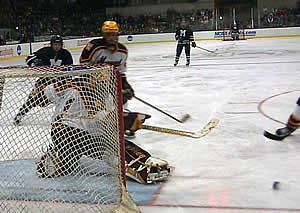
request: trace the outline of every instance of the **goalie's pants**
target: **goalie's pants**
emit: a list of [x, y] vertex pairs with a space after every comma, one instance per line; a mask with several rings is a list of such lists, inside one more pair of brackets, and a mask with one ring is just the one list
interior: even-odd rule
[[108, 143], [105, 143], [104, 138], [100, 136], [98, 137], [92, 136], [87, 132], [80, 129], [64, 125], [57, 126], [53, 126], [51, 130], [51, 135], [54, 147], [52, 148], [57, 152], [60, 171], [62, 176], [70, 174], [78, 169], [79, 165], [79, 161], [82, 156], [85, 155], [92, 158], [97, 159], [101, 159], [101, 156], [103, 156], [103, 152], [109, 147], [107, 147]]
[[[80, 129], [64, 125], [55, 126], [53, 125], [51, 131], [51, 135], [54, 147], [53, 147], [56, 152], [58, 156], [59, 172], [59, 176], [62, 176], [71, 174], [75, 171], [78, 171], [80, 158], [84, 155], [96, 159], [100, 159], [104, 156], [104, 152], [108, 152], [113, 149], [105, 138], [110, 138], [103, 136], [92, 136], [87, 132]], [[135, 160], [139, 157], [141, 159], [130, 166], [136, 170], [141, 166], [145, 166], [145, 162], [151, 155], [140, 147], [133, 143], [125, 139], [125, 160], [129, 163]]]
[[182, 44], [178, 43], [177, 46], [176, 51], [176, 55], [175, 60], [178, 61], [182, 52], [183, 48], [185, 48], [185, 53], [187, 61], [191, 60], [190, 59], [190, 43], [184, 44]]

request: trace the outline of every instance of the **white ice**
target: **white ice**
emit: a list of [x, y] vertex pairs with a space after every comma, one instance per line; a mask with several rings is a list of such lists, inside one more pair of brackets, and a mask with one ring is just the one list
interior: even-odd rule
[[[153, 116], [144, 124], [190, 131], [198, 131], [212, 118], [220, 119], [219, 125], [203, 138], [197, 139], [146, 130], [137, 131], [137, 136], [133, 141], [154, 155], [168, 161], [173, 168], [172, 175], [149, 205], [139, 206], [143, 213], [240, 212], [300, 212], [300, 131], [296, 132], [282, 142], [272, 141], [263, 136], [263, 130], [274, 132], [277, 128], [282, 127], [295, 107], [300, 93], [300, 37], [288, 38], [250, 39], [242, 41], [198, 41], [197, 45], [210, 50], [218, 49], [215, 54], [196, 48], [192, 50], [190, 67], [185, 67], [185, 56], [183, 51], [178, 67], [173, 67], [176, 43], [133, 44], [127, 46], [129, 50], [127, 78], [135, 90], [136, 96], [178, 118], [187, 113], [191, 115], [190, 119], [182, 124], [136, 100], [129, 101], [129, 110], [147, 113]], [[1, 66], [9, 65], [24, 64], [24, 58], [0, 62]], [[82, 50], [72, 51], [76, 64]], [[272, 185], [275, 180], [280, 182], [280, 190], [273, 190]]]

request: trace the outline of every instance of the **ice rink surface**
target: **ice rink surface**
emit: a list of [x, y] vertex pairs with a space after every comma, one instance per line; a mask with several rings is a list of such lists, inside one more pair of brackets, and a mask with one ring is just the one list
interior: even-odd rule
[[[269, 140], [263, 136], [264, 129], [273, 132], [278, 128], [282, 127], [295, 107], [300, 93], [300, 37], [284, 38], [252, 39], [240, 41], [198, 41], [196, 45], [211, 50], [217, 50], [215, 54], [196, 48], [192, 48], [190, 68], [185, 66], [185, 55], [183, 51], [178, 67], [173, 67], [176, 43], [128, 44], [129, 53], [127, 78], [135, 90], [136, 96], [178, 118], [187, 113], [191, 115], [190, 119], [183, 123], [179, 123], [154, 109], [136, 100], [129, 101], [129, 110], [146, 113], [152, 116], [144, 124], [189, 131], [198, 131], [212, 118], [220, 119], [219, 125], [203, 138], [197, 139], [140, 129], [132, 141], [143, 147], [153, 155], [168, 161], [173, 168], [172, 176], [162, 185], [148, 205], [139, 206], [143, 213], [247, 212], [300, 212], [300, 130], [281, 142]], [[0, 66], [15, 65], [24, 65], [24, 58], [14, 60], [0, 61]], [[75, 62], [78, 63], [81, 50], [71, 51]], [[272, 190], [273, 181], [280, 181], [279, 190]]]

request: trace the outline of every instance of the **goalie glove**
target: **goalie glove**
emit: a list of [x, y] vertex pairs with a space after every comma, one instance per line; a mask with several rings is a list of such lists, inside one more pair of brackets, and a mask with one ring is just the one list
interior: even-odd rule
[[194, 42], [192, 42], [192, 47], [195, 48], [196, 47], [196, 43]]
[[145, 120], [151, 117], [150, 115], [134, 112], [125, 112], [123, 113], [124, 123], [124, 130], [130, 130], [134, 132], [142, 128], [142, 124], [146, 121]]

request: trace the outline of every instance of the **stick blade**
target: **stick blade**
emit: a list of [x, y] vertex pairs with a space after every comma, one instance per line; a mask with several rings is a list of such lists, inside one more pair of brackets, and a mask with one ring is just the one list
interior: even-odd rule
[[280, 141], [287, 137], [288, 136], [282, 136], [270, 133], [271, 132], [266, 131], [265, 130], [263, 135], [268, 138], [272, 140], [275, 140]]
[[209, 123], [206, 124], [200, 131], [193, 133], [193, 135], [195, 138], [199, 138], [204, 136], [211, 132], [211, 130], [217, 126], [219, 122], [219, 119], [214, 118], [210, 120]]

